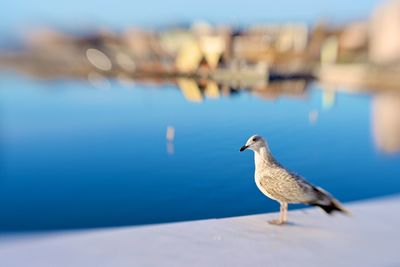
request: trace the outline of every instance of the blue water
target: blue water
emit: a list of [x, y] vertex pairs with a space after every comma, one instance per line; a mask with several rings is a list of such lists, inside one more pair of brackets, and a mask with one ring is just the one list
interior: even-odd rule
[[[273, 101], [266, 101], [245, 92], [229, 97], [223, 97], [215, 100], [207, 99], [201, 104], [186, 101], [180, 91], [174, 86], [153, 87], [138, 85], [128, 89], [113, 81], [109, 90], [96, 89], [84, 82], [39, 82], [15, 76], [1, 76], [0, 93], [0, 231], [44, 230], [145, 224], [252, 214], [278, 210], [278, 205], [261, 194], [255, 186], [253, 178], [253, 156], [251, 152], [239, 153], [239, 149], [251, 134], [257, 133], [266, 137], [276, 158], [287, 167], [326, 189], [343, 201], [348, 201], [392, 194], [400, 192], [400, 154], [388, 155], [377, 149], [372, 135], [371, 116], [371, 96], [339, 93], [332, 109], [322, 108], [322, 93], [317, 85], [312, 85], [307, 97], [298, 99], [282, 97]], [[167, 152], [166, 129], [169, 125], [175, 127], [174, 153]], [[309, 111], [319, 112], [315, 125], [309, 122]]]

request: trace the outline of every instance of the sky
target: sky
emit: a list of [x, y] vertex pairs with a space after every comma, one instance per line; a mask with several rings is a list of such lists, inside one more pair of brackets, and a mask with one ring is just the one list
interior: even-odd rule
[[314, 0], [292, 1], [288, 0], [272, 1], [253, 0], [237, 1], [220, 0], [184, 1], [177, 0], [163, 1], [152, 0], [140, 1], [117, 0], [113, 1], [99, 0], [75, 0], [65, 1], [43, 0], [30, 1], [24, 0], [15, 0], [11, 1], [3, 1], [0, 11], [0, 33], [13, 34], [33, 27], [47, 24], [71, 28], [90, 27], [100, 27], [121, 28], [133, 25], [146, 26], [157, 26], [199, 20], [203, 20], [215, 23], [222, 23], [238, 25], [243, 25], [257, 22], [274, 21], [286, 21], [290, 20], [312, 22], [322, 18], [327, 18], [331, 21], [338, 22], [356, 19], [367, 18], [373, 9], [382, 1], [374, 0], [353, 1], [341, 0], [328, 0], [320, 1]]

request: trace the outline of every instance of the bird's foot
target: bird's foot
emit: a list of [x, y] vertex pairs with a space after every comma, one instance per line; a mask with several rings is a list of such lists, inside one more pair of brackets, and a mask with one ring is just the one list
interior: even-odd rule
[[276, 220], [272, 220], [268, 221], [269, 224], [276, 225], [282, 225], [286, 223], [287, 222], [280, 219], [274, 219]]

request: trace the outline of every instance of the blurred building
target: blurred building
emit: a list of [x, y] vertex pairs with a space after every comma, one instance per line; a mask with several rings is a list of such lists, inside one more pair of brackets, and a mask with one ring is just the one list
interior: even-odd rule
[[399, 63], [400, 59], [400, 1], [391, 1], [375, 9], [370, 21], [370, 43], [369, 56], [371, 61], [378, 64], [384, 64]]
[[[302, 23], [261, 24], [238, 29], [227, 26], [214, 26], [204, 22], [197, 22], [188, 27], [174, 27], [158, 31], [133, 27], [117, 33], [103, 28], [87, 33], [68, 34], [47, 28], [31, 33], [26, 40], [24, 49], [0, 53], [0, 67], [15, 69], [39, 78], [52, 79], [67, 77], [86, 79], [91, 83], [111, 78], [158, 83], [171, 82], [179, 85], [185, 97], [191, 101], [200, 102], [205, 96], [213, 98], [239, 90], [253, 90], [267, 98], [272, 91], [297, 94], [304, 89], [303, 85], [314, 79], [336, 88], [340, 85], [358, 90], [397, 90], [400, 85], [400, 1], [392, 1], [383, 4], [374, 11], [369, 21], [356, 21], [341, 25], [332, 25], [323, 21], [310, 26]], [[324, 94], [324, 106], [329, 107], [335, 103], [335, 94], [331, 91]]]

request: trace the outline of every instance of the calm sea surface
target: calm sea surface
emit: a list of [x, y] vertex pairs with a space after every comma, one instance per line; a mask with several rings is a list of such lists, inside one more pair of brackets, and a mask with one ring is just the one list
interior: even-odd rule
[[[266, 198], [258, 191], [253, 178], [253, 154], [249, 151], [239, 154], [239, 149], [251, 134], [257, 133], [266, 137], [273, 153], [282, 164], [328, 190], [343, 202], [400, 193], [400, 155], [386, 153], [378, 148], [374, 133], [373, 96], [338, 93], [330, 105], [323, 105], [323, 93], [317, 84], [312, 84], [307, 94], [300, 98], [282, 96], [273, 100], [262, 99], [248, 92], [212, 99], [205, 99], [203, 103], [194, 103], [186, 100], [180, 90], [174, 86], [153, 86], [135, 85], [128, 88], [112, 81], [109, 89], [98, 89], [87, 83], [78, 81], [42, 82], [4, 74], [0, 80], [0, 231], [45, 230], [145, 224], [242, 215], [278, 211], [278, 204]], [[175, 128], [174, 142], [166, 142], [167, 127]]]

